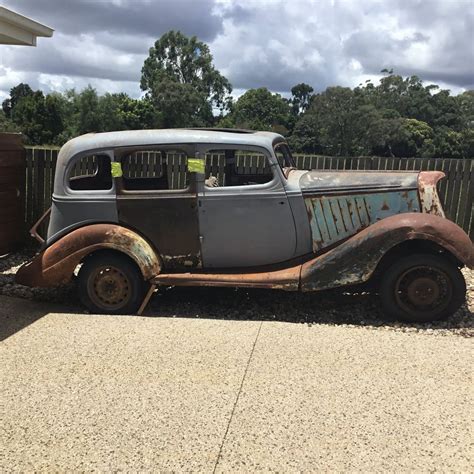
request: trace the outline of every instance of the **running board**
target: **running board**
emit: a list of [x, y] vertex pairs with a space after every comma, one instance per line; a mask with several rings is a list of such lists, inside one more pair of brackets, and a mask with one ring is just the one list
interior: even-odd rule
[[300, 279], [301, 265], [297, 265], [283, 270], [265, 272], [249, 273], [172, 273], [159, 274], [151, 280], [151, 283], [156, 285], [177, 286], [194, 286], [217, 287], [237, 287], [260, 288], [278, 289], [290, 291], [295, 291], [299, 289]]

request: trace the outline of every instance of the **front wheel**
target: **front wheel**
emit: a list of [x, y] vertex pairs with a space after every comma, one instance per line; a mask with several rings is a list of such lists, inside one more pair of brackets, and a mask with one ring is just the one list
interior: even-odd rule
[[411, 322], [425, 322], [445, 319], [455, 313], [465, 301], [466, 286], [464, 278], [458, 267], [453, 263], [443, 256], [424, 254], [417, 254], [402, 258], [386, 270], [382, 276], [379, 288], [379, 294], [384, 312], [395, 318]]
[[141, 273], [134, 263], [128, 257], [110, 252], [104, 252], [96, 255], [92, 255], [83, 263], [78, 276], [78, 284], [79, 296], [83, 304], [93, 313], [110, 314], [133, 314], [137, 312], [144, 298], [146, 286]]

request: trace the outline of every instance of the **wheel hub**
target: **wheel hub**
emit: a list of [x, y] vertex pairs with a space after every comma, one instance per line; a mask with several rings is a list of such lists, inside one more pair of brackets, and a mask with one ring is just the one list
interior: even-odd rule
[[440, 269], [429, 266], [417, 266], [408, 270], [401, 275], [398, 280], [395, 287], [395, 297], [399, 305], [409, 314], [415, 315], [427, 313], [434, 311], [440, 311], [449, 304], [452, 292], [452, 286], [450, 281], [446, 274]]
[[420, 306], [424, 306], [433, 304], [440, 296], [440, 289], [438, 283], [430, 278], [422, 277], [416, 279], [409, 284], [407, 288], [407, 293], [409, 298], [415, 305]]
[[130, 286], [127, 278], [119, 269], [112, 267], [106, 267], [98, 270], [93, 278], [93, 291], [94, 295], [100, 302], [103, 305], [111, 307], [120, 305], [129, 298], [130, 292]]

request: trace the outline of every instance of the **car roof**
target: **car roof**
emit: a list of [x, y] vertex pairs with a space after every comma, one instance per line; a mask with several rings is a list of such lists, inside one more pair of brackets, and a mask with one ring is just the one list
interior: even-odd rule
[[249, 146], [259, 146], [271, 149], [275, 141], [285, 140], [283, 136], [275, 133], [237, 129], [218, 129], [196, 128], [194, 129], [164, 129], [119, 131], [100, 133], [91, 133], [77, 137], [69, 141], [62, 147], [58, 157], [58, 165], [65, 165], [68, 160], [79, 153], [96, 150], [102, 150], [122, 147], [147, 146], [173, 144], [198, 143], [235, 144]]

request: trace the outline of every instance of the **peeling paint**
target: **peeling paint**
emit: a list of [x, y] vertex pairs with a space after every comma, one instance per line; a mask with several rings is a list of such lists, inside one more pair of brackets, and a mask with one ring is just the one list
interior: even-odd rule
[[303, 195], [312, 233], [313, 251], [317, 252], [351, 236], [367, 227], [392, 215], [410, 212], [415, 212], [419, 211], [417, 190], [359, 194], [307, 197]]
[[446, 176], [442, 171], [432, 171], [430, 172], [420, 172], [418, 180], [419, 188], [419, 192], [422, 211], [428, 213], [440, 216], [441, 217], [445, 217], [445, 215], [440, 198], [437, 191], [437, 183]]
[[20, 268], [16, 275], [16, 282], [28, 286], [46, 287], [55, 286], [66, 283], [70, 280], [77, 265], [87, 256], [97, 250], [110, 249], [118, 251], [127, 255], [138, 265], [145, 280], [149, 280], [161, 271], [162, 264], [160, 259], [148, 242], [135, 232], [121, 226], [113, 224], [94, 224], [74, 230], [41, 252], [30, 262]]

